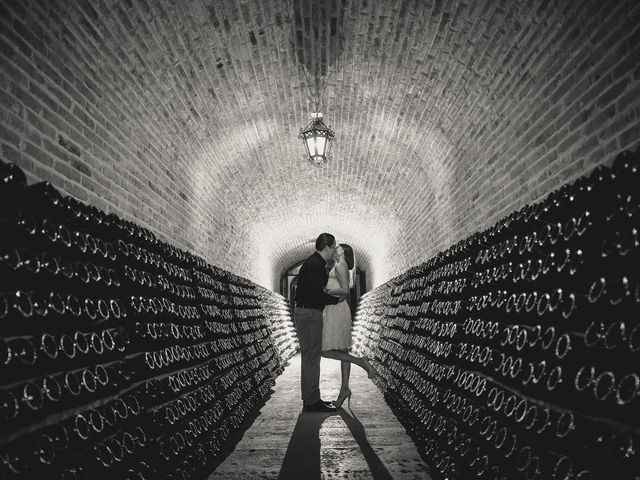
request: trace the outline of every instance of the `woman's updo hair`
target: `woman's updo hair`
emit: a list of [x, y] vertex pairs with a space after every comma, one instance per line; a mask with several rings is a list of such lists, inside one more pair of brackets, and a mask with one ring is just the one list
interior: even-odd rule
[[342, 243], [339, 245], [343, 248], [344, 252], [344, 257], [347, 263], [348, 269], [352, 271], [355, 266], [355, 259], [353, 250], [351, 246], [347, 244]]

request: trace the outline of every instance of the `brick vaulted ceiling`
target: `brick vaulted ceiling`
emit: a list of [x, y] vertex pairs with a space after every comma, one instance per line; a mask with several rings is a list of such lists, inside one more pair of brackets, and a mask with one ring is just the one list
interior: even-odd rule
[[[24, 165], [32, 177], [48, 179], [70, 193], [142, 223], [162, 237], [240, 275], [277, 289], [280, 272], [310, 254], [316, 234], [326, 230], [354, 246], [358, 260], [374, 286], [547, 192], [638, 141], [638, 32], [640, 3], [634, 1], [462, 0], [172, 0], [4, 1], [2, 14], [3, 155]], [[331, 163], [319, 169], [305, 162], [298, 134], [315, 108], [312, 91], [321, 89], [321, 109], [337, 136]]]

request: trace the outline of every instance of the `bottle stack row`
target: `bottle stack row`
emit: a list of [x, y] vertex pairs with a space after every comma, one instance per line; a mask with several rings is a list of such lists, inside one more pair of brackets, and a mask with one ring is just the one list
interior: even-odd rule
[[610, 167], [598, 166], [592, 173], [554, 191], [538, 203], [524, 206], [484, 231], [476, 233], [368, 293], [361, 301], [354, 324], [354, 348], [358, 354], [372, 356], [379, 372], [379, 387], [433, 470], [433, 478], [510, 480], [515, 479], [605, 479], [630, 480], [640, 478], [640, 199], [640, 153], [623, 152]]
[[207, 478], [264, 399], [298, 346], [290, 311], [283, 297], [157, 239], [149, 230], [59, 193], [47, 181], [27, 186], [24, 174], [16, 165], [1, 163], [0, 168], [0, 422], [0, 479], [95, 479]]

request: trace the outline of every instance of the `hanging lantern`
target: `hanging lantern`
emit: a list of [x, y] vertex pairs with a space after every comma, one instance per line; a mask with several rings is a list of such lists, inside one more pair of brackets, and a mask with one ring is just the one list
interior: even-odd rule
[[311, 113], [312, 120], [305, 128], [301, 130], [299, 136], [304, 142], [308, 158], [311, 163], [318, 166], [327, 163], [327, 159], [329, 155], [330, 147], [331, 142], [334, 140], [335, 136], [334, 132], [322, 122], [323, 113]]

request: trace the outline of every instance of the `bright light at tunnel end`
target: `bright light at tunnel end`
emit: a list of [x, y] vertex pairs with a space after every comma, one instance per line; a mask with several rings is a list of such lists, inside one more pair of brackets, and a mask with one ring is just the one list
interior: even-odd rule
[[[388, 220], [355, 218], [332, 217], [326, 214], [320, 214], [315, 217], [310, 216], [300, 217], [272, 223], [261, 223], [252, 225], [251, 242], [256, 246], [254, 263], [255, 281], [265, 287], [279, 292], [280, 275], [282, 270], [312, 254], [315, 248], [315, 240], [320, 233], [327, 232], [335, 235], [337, 243], [346, 243], [353, 246], [358, 266], [366, 268], [368, 288], [371, 289], [387, 280], [391, 269], [388, 260], [390, 246], [394, 245], [395, 239], [393, 235], [397, 230], [396, 225]], [[282, 264], [288, 259], [288, 264]]]

